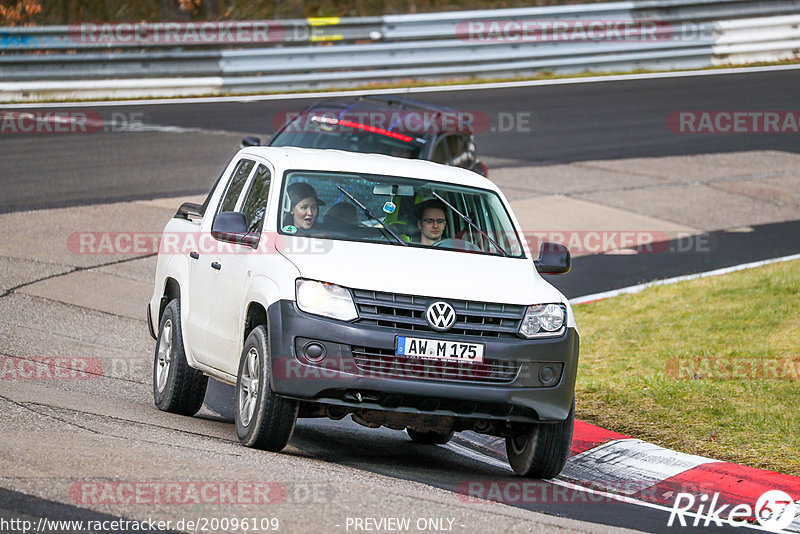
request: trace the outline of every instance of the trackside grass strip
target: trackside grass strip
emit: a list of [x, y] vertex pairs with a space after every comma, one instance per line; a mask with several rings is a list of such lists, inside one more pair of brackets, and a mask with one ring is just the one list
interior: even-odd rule
[[675, 450], [800, 476], [800, 261], [791, 261], [709, 278], [650, 288], [642, 292], [574, 307], [581, 335], [581, 351], [576, 394], [579, 419]]

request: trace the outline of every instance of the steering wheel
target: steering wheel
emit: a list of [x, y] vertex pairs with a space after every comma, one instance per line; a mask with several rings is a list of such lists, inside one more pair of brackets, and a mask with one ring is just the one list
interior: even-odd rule
[[444, 239], [437, 242], [432, 246], [437, 247], [444, 247], [457, 250], [478, 251], [482, 251], [479, 247], [472, 243], [468, 241], [461, 239]]

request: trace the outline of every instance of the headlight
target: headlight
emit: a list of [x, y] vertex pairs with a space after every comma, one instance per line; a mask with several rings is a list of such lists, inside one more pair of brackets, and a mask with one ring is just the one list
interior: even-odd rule
[[547, 337], [559, 336], [563, 333], [566, 314], [565, 307], [560, 304], [546, 304], [542, 305], [533, 305], [528, 307], [519, 330], [519, 335], [526, 338]]
[[346, 321], [357, 319], [358, 315], [349, 290], [338, 285], [310, 280], [297, 279], [296, 285], [297, 306], [303, 311], [309, 313]]

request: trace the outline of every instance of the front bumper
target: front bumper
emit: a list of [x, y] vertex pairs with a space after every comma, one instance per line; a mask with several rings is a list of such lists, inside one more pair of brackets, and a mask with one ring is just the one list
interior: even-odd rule
[[[414, 414], [423, 414], [522, 422], [552, 422], [566, 420], [573, 402], [580, 338], [575, 328], [568, 328], [562, 336], [550, 339], [490, 338], [471, 336], [458, 336], [420, 331], [402, 333], [388, 328], [350, 323], [319, 317], [301, 312], [293, 301], [281, 300], [268, 308], [269, 340], [271, 359], [271, 387], [276, 394], [297, 399], [355, 408], [383, 410]], [[367, 347], [391, 355], [397, 334], [432, 339], [452, 340], [485, 344], [485, 357], [501, 364], [516, 364], [520, 368], [512, 380], [502, 383], [488, 383], [480, 377], [458, 380], [416, 375], [401, 376], [367, 371], [358, 365], [353, 357], [353, 347]], [[544, 361], [560, 369], [560, 379], [551, 387], [543, 387], [537, 375]], [[315, 364], [302, 354], [302, 347], [310, 341], [319, 342], [325, 349], [326, 358]]]

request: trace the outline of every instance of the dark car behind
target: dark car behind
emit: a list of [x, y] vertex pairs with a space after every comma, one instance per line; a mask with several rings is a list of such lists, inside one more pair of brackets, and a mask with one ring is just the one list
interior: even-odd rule
[[473, 136], [474, 115], [422, 102], [390, 96], [368, 96], [354, 99], [320, 101], [297, 113], [287, 113], [276, 121], [283, 124], [269, 141], [268, 146], [290, 146], [383, 154], [407, 158], [428, 160], [443, 164], [466, 168], [484, 176], [488, 174], [487, 168], [478, 158]]

